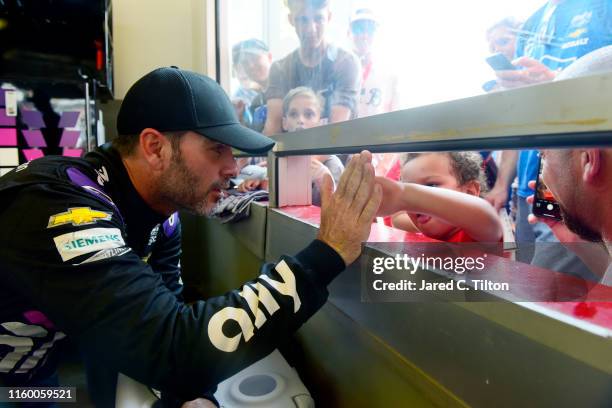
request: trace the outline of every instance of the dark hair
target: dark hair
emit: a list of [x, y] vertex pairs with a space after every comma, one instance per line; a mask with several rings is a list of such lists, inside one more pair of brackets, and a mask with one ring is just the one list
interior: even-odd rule
[[[133, 154], [139, 142], [139, 135], [120, 135], [111, 141], [113, 147], [119, 152], [122, 157], [128, 157]], [[181, 137], [187, 132], [183, 131], [175, 131], [173, 132], [162, 132], [162, 134], [170, 140], [173, 151], [173, 155], [176, 154], [180, 155], [180, 149], [179, 149]]]
[[287, 0], [287, 4], [290, 10], [293, 10], [298, 3], [301, 3], [306, 5], [314, 9], [319, 10], [329, 6], [330, 0]]
[[486, 191], [486, 185], [483, 168], [483, 161], [481, 156], [479, 153], [470, 151], [466, 151], [462, 152], [438, 152], [416, 153], [404, 153], [399, 157], [402, 169], [406, 163], [422, 155], [436, 153], [446, 155], [449, 159], [452, 174], [454, 175], [459, 185], [462, 186], [471, 181], [476, 181], [480, 184], [481, 190], [481, 194]]

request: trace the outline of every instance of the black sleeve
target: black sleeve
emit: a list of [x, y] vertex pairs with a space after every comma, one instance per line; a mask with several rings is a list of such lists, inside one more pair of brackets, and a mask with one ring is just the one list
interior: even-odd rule
[[[324, 304], [328, 295], [326, 286], [345, 266], [338, 254], [324, 243], [316, 240], [294, 257], [284, 256], [278, 264], [264, 264], [259, 277], [224, 295], [189, 305], [182, 304], [166, 285], [160, 275], [122, 243], [125, 239], [125, 227], [113, 208], [92, 199], [55, 191], [51, 193], [29, 195], [27, 199], [39, 203], [35, 212], [26, 217], [11, 241], [11, 256], [5, 258], [3, 272], [13, 288], [31, 301], [63, 331], [74, 338], [85, 351], [103, 363], [145, 384], [189, 400], [216, 386], [220, 382], [268, 354], [292, 332], [298, 328]], [[47, 227], [49, 217], [75, 207], [86, 207], [113, 215], [108, 219], [101, 219], [90, 225]], [[23, 200], [15, 200], [13, 210], [24, 207]]]

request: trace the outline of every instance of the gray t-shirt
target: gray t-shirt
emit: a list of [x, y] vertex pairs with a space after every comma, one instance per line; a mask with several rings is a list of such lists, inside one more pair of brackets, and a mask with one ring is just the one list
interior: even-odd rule
[[357, 100], [360, 89], [360, 63], [357, 57], [350, 52], [332, 45], [328, 45], [326, 54], [321, 63], [314, 67], [308, 67], [302, 64], [299, 55], [299, 50], [294, 51], [282, 59], [273, 63], [270, 70], [269, 85], [265, 95], [267, 100], [272, 99], [283, 99], [291, 89], [301, 86], [308, 86], [325, 98], [326, 104], [322, 117], [328, 118], [332, 106], [341, 105], [351, 109], [353, 118], [356, 114]]
[[[344, 170], [344, 166], [338, 157], [334, 155], [330, 155], [323, 163], [329, 170], [332, 176], [334, 183], [337, 188], [341, 175]], [[317, 183], [313, 182], [312, 185], [312, 204], [316, 206], [321, 206], [321, 201], [320, 190]]]

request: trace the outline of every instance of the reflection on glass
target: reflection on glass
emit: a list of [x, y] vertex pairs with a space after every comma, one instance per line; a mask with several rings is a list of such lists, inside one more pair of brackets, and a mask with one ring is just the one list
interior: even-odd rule
[[[323, 117], [329, 117], [331, 122], [470, 96], [489, 91], [496, 91], [555, 80], [587, 54], [612, 44], [611, 4], [609, 0], [576, 0], [548, 1], [519, 0], [510, 2], [500, 0], [471, 2], [471, 7], [479, 12], [465, 13], [465, 4], [448, 0], [437, 2], [400, 2], [389, 0], [294, 0], [281, 2], [274, 0], [230, 0], [226, 3], [228, 20], [228, 48], [246, 39], [257, 39], [268, 45], [272, 61], [276, 62], [280, 78], [264, 94], [272, 100], [266, 133], [281, 132], [281, 116], [280, 103], [287, 92], [298, 86], [309, 86], [327, 98]], [[490, 66], [485, 60], [492, 54], [498, 54], [515, 66], [516, 70], [500, 69], [503, 65]], [[231, 92], [236, 92], [239, 74], [236, 69]], [[601, 64], [597, 71], [610, 70], [610, 65]]]

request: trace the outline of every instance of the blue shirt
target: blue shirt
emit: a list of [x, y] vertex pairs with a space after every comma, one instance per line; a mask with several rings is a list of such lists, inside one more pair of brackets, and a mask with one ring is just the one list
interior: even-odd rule
[[[577, 59], [590, 52], [602, 47], [612, 44], [612, 0], [565, 0], [556, 5], [549, 2], [535, 13], [527, 20], [517, 38], [516, 57], [526, 56], [539, 61], [552, 70], [561, 70], [565, 68]], [[536, 179], [538, 163], [537, 151], [533, 150], [520, 151], [517, 167], [518, 184], [518, 196], [525, 198], [534, 192], [527, 186], [528, 182]]]

